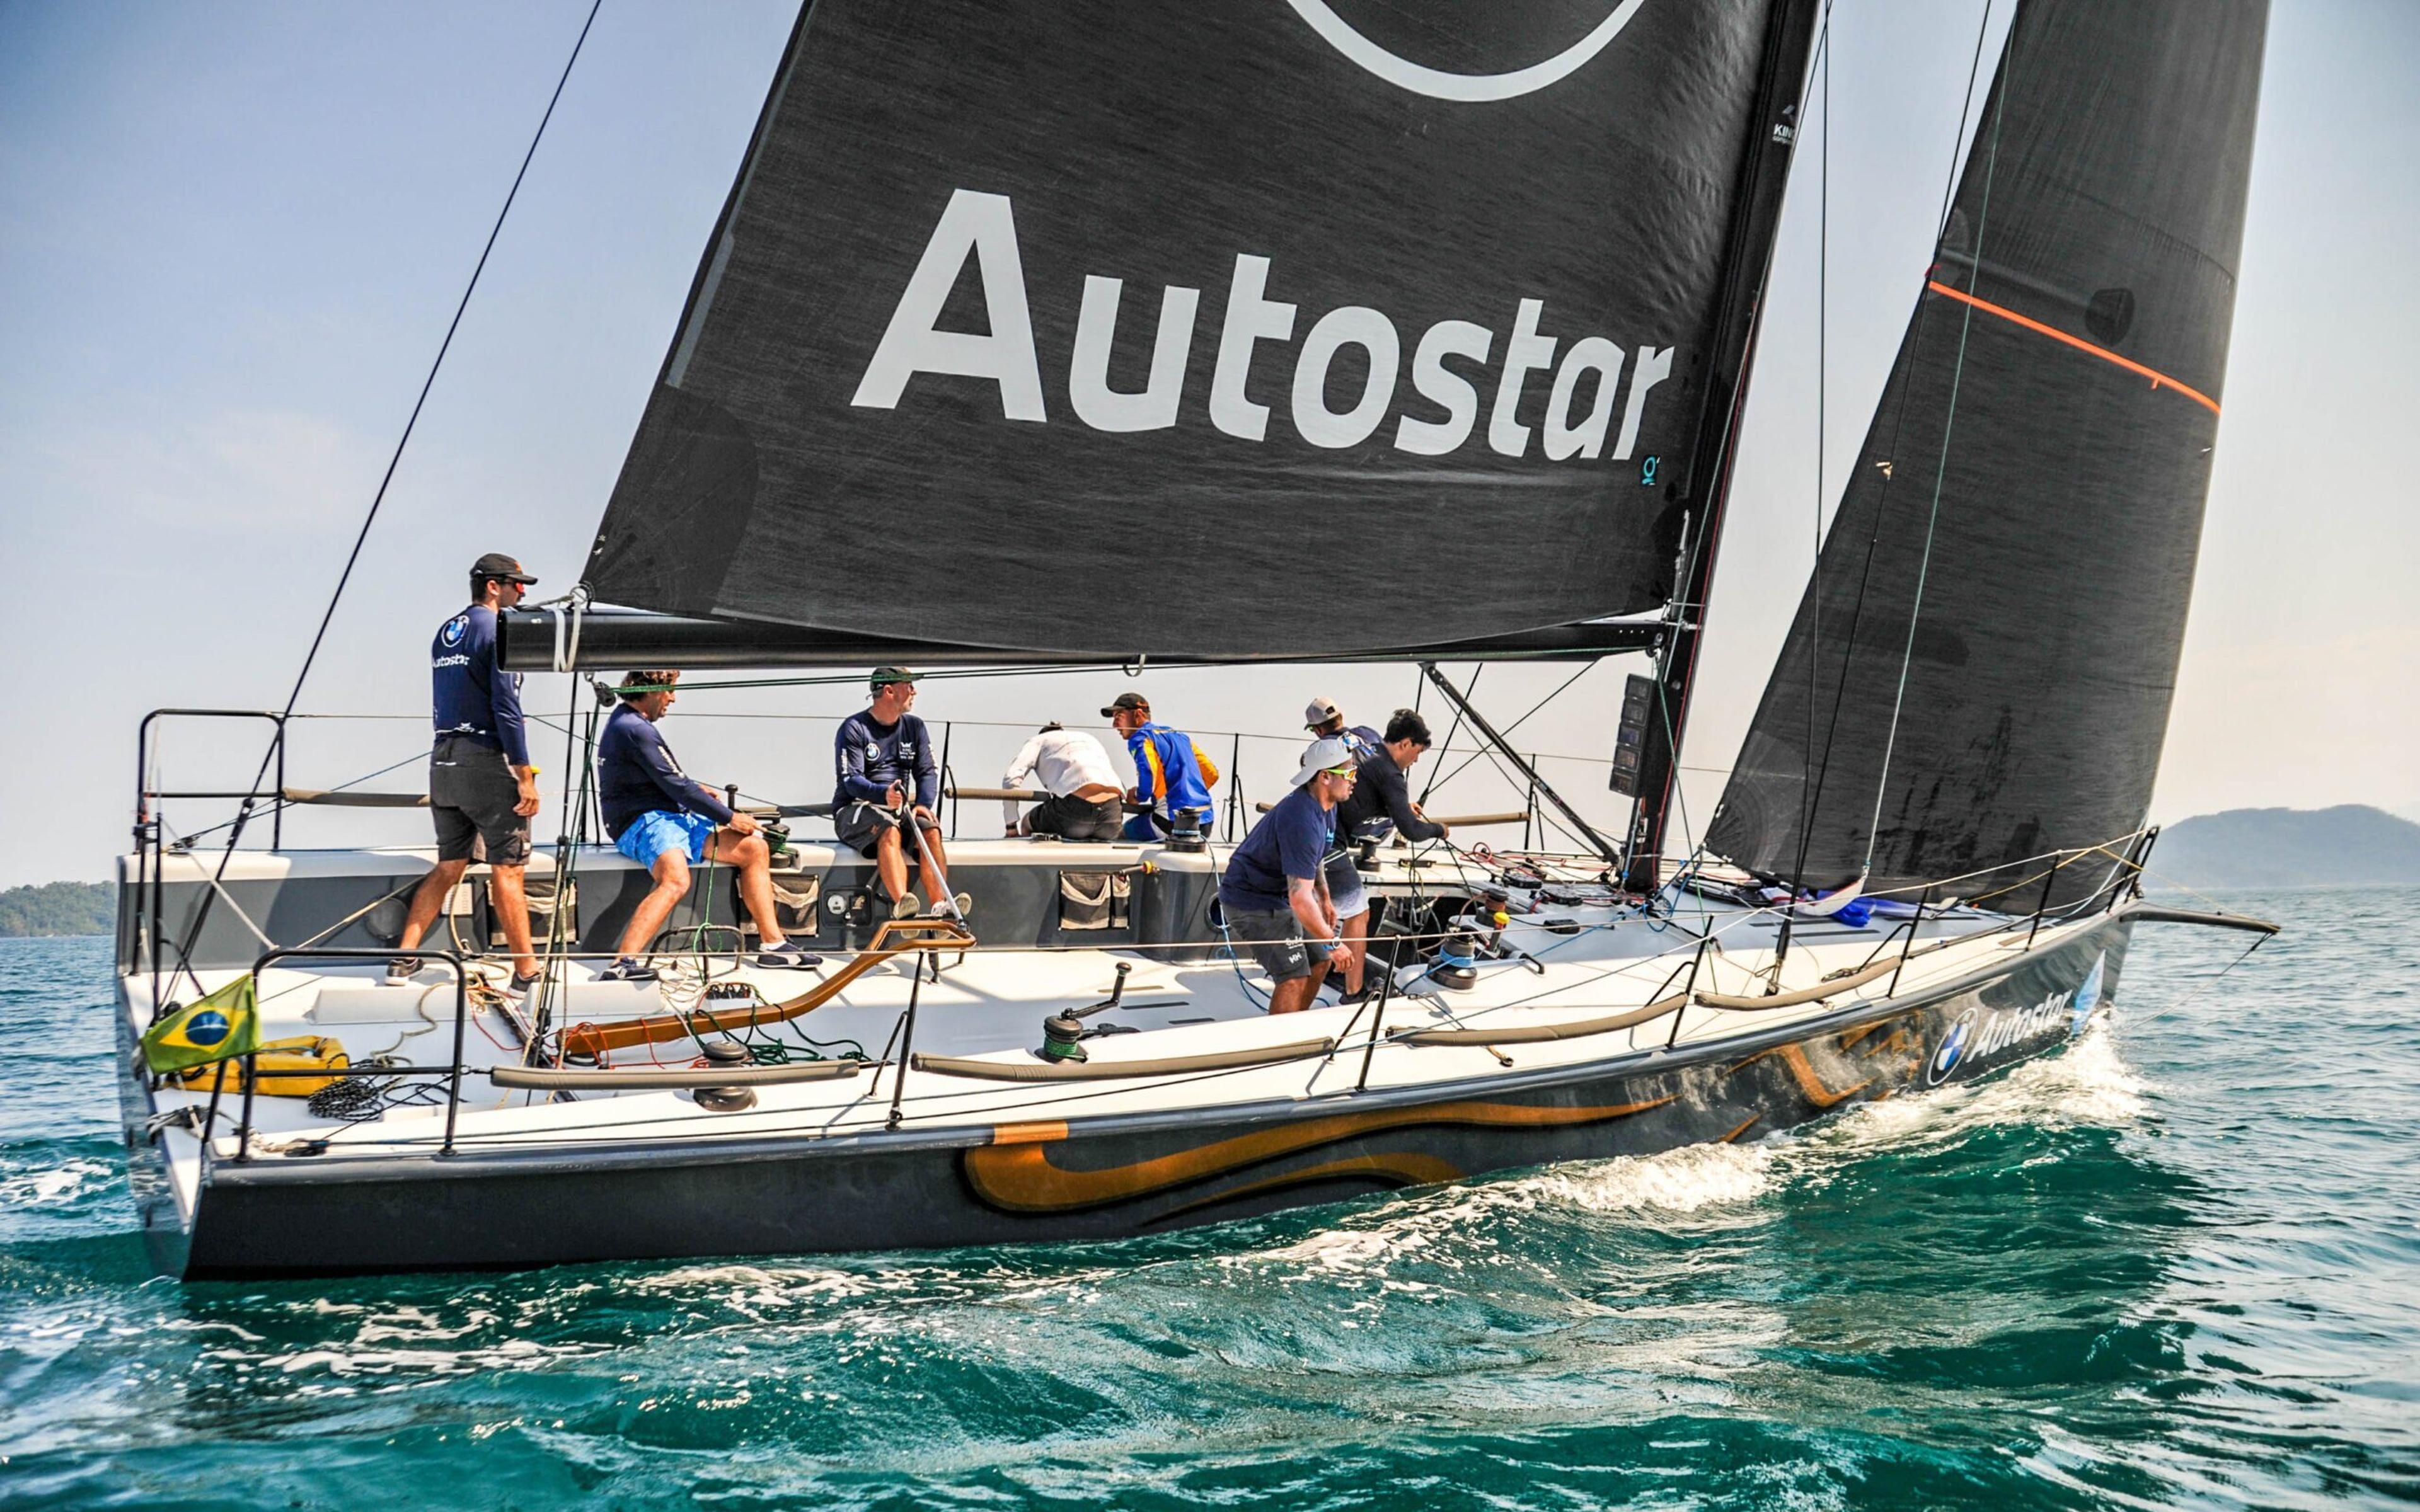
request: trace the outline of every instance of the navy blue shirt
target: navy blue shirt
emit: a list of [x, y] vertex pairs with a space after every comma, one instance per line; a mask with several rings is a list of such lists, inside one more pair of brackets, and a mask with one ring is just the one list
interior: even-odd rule
[[520, 693], [520, 676], [500, 670], [495, 656], [496, 615], [492, 609], [473, 605], [441, 625], [431, 643], [432, 717], [436, 737], [459, 736], [501, 750], [513, 766], [530, 766]]
[[1439, 839], [1445, 832], [1443, 827], [1412, 812], [1406, 775], [1382, 744], [1359, 761], [1356, 789], [1338, 806], [1340, 830], [1352, 840], [1383, 839], [1398, 829], [1408, 839], [1419, 842]]
[[609, 834], [616, 840], [643, 814], [652, 811], [691, 812], [707, 816], [719, 824], [729, 823], [734, 811], [716, 795], [685, 775], [656, 725], [627, 702], [620, 704], [607, 721], [597, 746], [599, 807]]
[[931, 810], [938, 807], [939, 783], [938, 759], [924, 723], [912, 714], [903, 714], [895, 724], [887, 726], [876, 721], [869, 709], [851, 716], [842, 722], [835, 736], [837, 787], [835, 804], [861, 801], [884, 804], [890, 785], [896, 781], [912, 794], [911, 801]]
[[1334, 834], [1333, 810], [1320, 806], [1308, 782], [1273, 806], [1234, 850], [1221, 878], [1218, 897], [1227, 909], [1270, 912], [1290, 911], [1289, 879], [1314, 879], [1319, 877]]

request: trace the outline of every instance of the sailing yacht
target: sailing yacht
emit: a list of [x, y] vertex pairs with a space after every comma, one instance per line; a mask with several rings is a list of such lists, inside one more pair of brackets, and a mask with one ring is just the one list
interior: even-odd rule
[[[2220, 409], [2266, 16], [2265, 0], [2019, 0], [1895, 365], [1732, 777], [1701, 846], [1677, 851], [1668, 820], [1765, 284], [1821, 9], [1815, 0], [1535, 0], [1523, 6], [985, 7], [964, 0], [816, 0], [803, 8], [573, 595], [502, 616], [502, 656], [517, 670], [1237, 665], [1343, 660], [1415, 662], [1483, 740], [1504, 742], [1437, 662], [1636, 656], [1609, 771], [1633, 820], [1604, 834], [1526, 763], [1518, 768], [1581, 842], [1574, 851], [1372, 845], [1357, 858], [1378, 908], [1368, 996], [1270, 1016], [1266, 980], [1213, 904], [1233, 829], [1139, 844], [952, 840], [956, 908], [895, 919], [861, 859], [795, 808], [775, 878], [784, 930], [828, 957], [816, 978], [756, 970], [729, 888], [697, 888], [658, 982], [599, 980], [648, 878], [597, 841], [589, 794], [529, 872], [547, 979], [524, 1005], [494, 990], [495, 906], [477, 870], [456, 892], [423, 979], [390, 986], [381, 972], [428, 849], [181, 849], [164, 843], [146, 732], [134, 850], [122, 860], [117, 1013], [129, 1149], [146, 1236], [172, 1274], [245, 1276], [1116, 1238], [1553, 1162], [1763, 1136], [1853, 1104], [1979, 1076], [2066, 1042], [2112, 1003], [2137, 924], [2267, 925], [2147, 904], [2137, 886]], [[243, 983], [261, 1047], [186, 1072], [154, 1074], [137, 1046], [154, 1023]], [[1350, 543], [1350, 614], [1297, 613], [1311, 517]], [[424, 801], [286, 787], [268, 803]], [[1144, 581], [1151, 613], [1083, 586]]]

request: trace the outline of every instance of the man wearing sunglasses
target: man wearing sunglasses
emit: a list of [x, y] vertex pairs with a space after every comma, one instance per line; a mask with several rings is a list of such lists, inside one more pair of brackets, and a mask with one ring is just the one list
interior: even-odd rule
[[1357, 774], [1352, 752], [1343, 741], [1330, 737], [1312, 743], [1290, 781], [1294, 791], [1264, 815], [1232, 855], [1219, 884], [1219, 899], [1230, 942], [1249, 949], [1271, 978], [1270, 1013], [1290, 1013], [1309, 1007], [1329, 966], [1344, 967], [1352, 954], [1340, 933], [1338, 913], [1324, 877], [1324, 860], [1333, 842], [1335, 805], [1352, 792]]

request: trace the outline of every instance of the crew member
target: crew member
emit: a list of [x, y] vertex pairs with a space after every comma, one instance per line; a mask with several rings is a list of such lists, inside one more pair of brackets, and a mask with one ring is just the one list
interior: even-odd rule
[[538, 981], [540, 973], [532, 944], [523, 872], [531, 852], [530, 820], [538, 810], [537, 769], [529, 759], [518, 675], [503, 671], [496, 659], [496, 612], [518, 605], [536, 579], [507, 554], [481, 555], [469, 571], [471, 604], [439, 626], [431, 646], [433, 743], [429, 773], [429, 795], [439, 861], [414, 892], [386, 980], [391, 984], [409, 982], [423, 965], [415, 950], [475, 855], [489, 862], [491, 909], [502, 923], [514, 965], [505, 995], [518, 1002]]
[[643, 670], [625, 672], [620, 702], [605, 724], [597, 745], [598, 801], [605, 826], [620, 853], [649, 872], [656, 886], [638, 904], [620, 940], [617, 959], [598, 976], [607, 980], [651, 980], [658, 973], [640, 960], [690, 886], [690, 865], [709, 858], [737, 868], [738, 896], [760, 933], [756, 966], [779, 969], [817, 965], [821, 959], [786, 939], [775, 910], [769, 872], [770, 849], [752, 816], [735, 813], [718, 795], [686, 776], [656, 725], [675, 702], [676, 670]]
[[1052, 721], [1023, 745], [1002, 778], [1002, 787], [1016, 789], [1035, 779], [1049, 796], [1020, 820], [1016, 800], [1005, 804], [1008, 835], [1054, 835], [1069, 841], [1110, 841], [1119, 839], [1123, 819], [1121, 792], [1107, 752], [1089, 733], [1071, 732]]
[[[918, 909], [909, 888], [908, 871], [912, 863], [937, 912], [949, 888], [937, 809], [939, 794], [938, 758], [923, 721], [911, 713], [920, 673], [888, 665], [870, 674], [871, 706], [842, 721], [835, 737], [837, 785], [833, 821], [841, 842], [876, 861], [880, 881], [892, 902], [894, 917], [913, 917]], [[911, 822], [922, 831], [922, 843], [905, 828]]]
[[1138, 779], [1128, 796], [1147, 811], [1136, 814], [1125, 825], [1122, 835], [1127, 840], [1146, 841], [1171, 834], [1176, 814], [1189, 811], [1197, 817], [1199, 828], [1207, 833], [1213, 817], [1213, 803], [1208, 788], [1217, 776], [1205, 770], [1201, 754], [1189, 734], [1153, 721], [1149, 702], [1140, 692], [1126, 691], [1100, 712], [1125, 739]]
[[[1340, 810], [1339, 821], [1324, 863], [1325, 881], [1338, 916], [1340, 932], [1352, 954], [1344, 967], [1342, 1001], [1359, 1001], [1363, 992], [1372, 909]], [[1365, 726], [1348, 727], [1340, 706], [1325, 696], [1314, 698], [1305, 709], [1305, 728], [1318, 740], [1337, 739], [1344, 745], [1357, 767], [1378, 749], [1378, 734]]]
[[1362, 759], [1356, 791], [1339, 809], [1339, 835], [1355, 844], [1369, 841], [1384, 841], [1396, 832], [1414, 841], [1435, 841], [1450, 835], [1449, 825], [1427, 820], [1419, 805], [1410, 799], [1406, 776], [1431, 746], [1431, 732], [1420, 713], [1408, 707], [1395, 710], [1375, 752]]
[[1324, 859], [1333, 841], [1335, 805], [1354, 788], [1355, 765], [1343, 742], [1330, 738], [1312, 743], [1290, 783], [1295, 790], [1264, 815], [1232, 855], [1219, 883], [1219, 900], [1231, 940], [1245, 943], [1271, 978], [1270, 1013], [1294, 1012], [1309, 1006], [1328, 968], [1346, 964], [1351, 951], [1338, 933], [1338, 916], [1324, 878]]

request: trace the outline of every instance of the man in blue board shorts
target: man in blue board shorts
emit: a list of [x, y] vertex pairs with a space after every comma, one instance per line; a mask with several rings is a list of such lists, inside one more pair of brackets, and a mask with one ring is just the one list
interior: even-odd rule
[[[886, 665], [870, 675], [871, 706], [842, 721], [835, 737], [836, 789], [833, 820], [840, 841], [876, 862], [878, 879], [892, 900], [894, 917], [911, 917], [917, 910], [908, 884], [912, 864], [936, 907], [950, 894], [937, 809], [939, 795], [939, 759], [923, 721], [911, 713], [919, 672]], [[911, 823], [922, 831], [921, 840], [906, 828]]]
[[686, 776], [656, 726], [675, 702], [676, 670], [637, 670], [624, 673], [619, 703], [607, 722], [597, 746], [599, 809], [619, 853], [649, 872], [656, 886], [638, 905], [619, 942], [616, 960], [599, 975], [601, 980], [649, 980], [658, 974], [640, 960], [690, 887], [690, 867], [710, 857], [737, 869], [738, 897], [760, 933], [755, 966], [777, 969], [819, 965], [821, 959], [787, 940], [778, 921], [770, 881], [770, 851], [752, 817], [736, 813], [714, 793]]
[[1344, 966], [1351, 954], [1338, 929], [1338, 917], [1325, 882], [1325, 858], [1332, 843], [1335, 806], [1353, 787], [1356, 770], [1351, 751], [1341, 739], [1314, 741], [1290, 782], [1295, 790], [1264, 814], [1231, 856], [1218, 887], [1229, 939], [1249, 949], [1271, 978], [1270, 1013], [1293, 1013], [1309, 1006], [1330, 965]]
[[540, 807], [535, 766], [531, 764], [520, 698], [520, 676], [501, 670], [495, 656], [497, 611], [517, 606], [535, 579], [508, 555], [491, 552], [481, 556], [469, 571], [472, 604], [441, 625], [431, 643], [433, 743], [429, 777], [430, 809], [436, 830], [438, 861], [413, 895], [386, 980], [390, 985], [409, 982], [423, 965], [414, 951], [475, 856], [489, 863], [489, 898], [513, 956], [513, 976], [504, 995], [519, 1001], [540, 978], [532, 944], [523, 872], [531, 852], [530, 820]]

